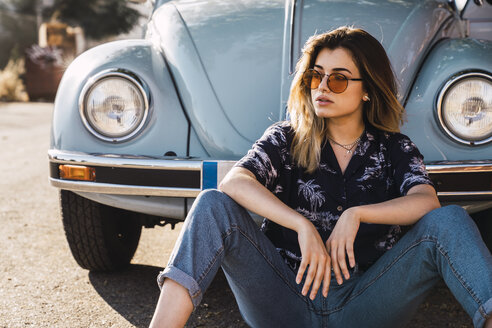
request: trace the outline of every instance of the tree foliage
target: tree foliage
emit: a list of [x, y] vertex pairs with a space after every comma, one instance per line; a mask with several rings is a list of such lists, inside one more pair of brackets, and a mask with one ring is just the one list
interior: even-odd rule
[[1, 10], [11, 11], [23, 14], [29, 14], [34, 15], [35, 13], [36, 5], [38, 1], [39, 0], [0, 0], [0, 10]]
[[37, 25], [34, 6], [32, 4], [36, 0], [0, 0], [0, 71], [8, 63], [9, 59], [15, 60], [23, 56], [24, 49], [37, 41]]
[[138, 21], [141, 15], [139, 11], [128, 6], [128, 1], [122, 0], [55, 0], [53, 6], [45, 9], [43, 13], [45, 17], [54, 18], [69, 25], [82, 27], [86, 36], [93, 39], [99, 39], [123, 33], [128, 33]]

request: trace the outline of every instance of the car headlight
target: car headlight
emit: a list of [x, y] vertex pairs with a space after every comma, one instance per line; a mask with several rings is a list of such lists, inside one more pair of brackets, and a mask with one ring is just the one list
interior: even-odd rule
[[146, 87], [140, 79], [130, 72], [119, 70], [105, 71], [91, 78], [84, 87], [79, 100], [79, 104], [81, 117], [87, 129], [98, 138], [106, 141], [117, 142], [127, 140], [137, 134], [143, 127], [146, 121], [149, 109], [149, 96]]
[[448, 82], [443, 88], [438, 98], [437, 109], [440, 122], [446, 133], [456, 141], [470, 145], [477, 145], [486, 143], [492, 140], [492, 76], [481, 73], [466, 73], [455, 78]]

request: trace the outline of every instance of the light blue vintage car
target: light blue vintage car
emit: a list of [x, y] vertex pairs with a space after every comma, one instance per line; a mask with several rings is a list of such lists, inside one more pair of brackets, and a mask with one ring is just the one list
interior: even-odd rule
[[80, 55], [68, 68], [59, 87], [55, 103], [49, 155], [51, 184], [61, 189], [62, 216], [67, 238], [74, 257], [81, 267], [91, 270], [115, 270], [129, 263], [137, 247], [142, 226], [149, 227], [182, 221], [201, 190], [215, 188], [234, 163], [240, 158], [273, 122], [286, 119], [286, 104], [295, 64], [303, 44], [310, 35], [345, 25], [352, 25], [363, 28], [380, 40], [389, 54], [400, 85], [400, 99], [407, 111], [408, 121], [402, 132], [410, 136], [422, 152], [441, 201], [462, 204], [474, 216], [490, 248], [492, 237], [492, 1], [382, 0], [340, 1], [332, 0], [177, 0], [173, 1], [155, 1], [144, 39], [112, 42], [96, 47]]

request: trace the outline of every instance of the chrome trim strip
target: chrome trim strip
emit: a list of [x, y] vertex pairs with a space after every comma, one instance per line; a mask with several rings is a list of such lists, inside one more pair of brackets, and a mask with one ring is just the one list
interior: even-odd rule
[[[147, 122], [149, 116], [150, 106], [150, 93], [149, 89], [142, 79], [141, 79], [134, 73], [127, 70], [116, 68], [111, 68], [100, 72], [89, 78], [85, 84], [79, 96], [78, 104], [79, 106], [79, 113], [84, 125], [88, 131], [98, 138], [105, 141], [114, 143], [119, 142], [126, 141], [136, 136], [143, 128]], [[144, 103], [144, 113], [141, 121], [136, 128], [125, 136], [115, 137], [109, 137], [95, 130], [88, 121], [86, 117], [85, 101], [88, 91], [99, 81], [107, 77], [110, 77], [115, 76], [123, 78], [134, 84], [139, 90], [142, 96]]]
[[[84, 182], [80, 181], [64, 180], [49, 178], [51, 185], [57, 188], [83, 192], [93, 192], [110, 194], [131, 195], [163, 196], [172, 197], [196, 197], [202, 190], [196, 189], [173, 188], [153, 187], [109, 184], [104, 183]], [[436, 196], [479, 196], [488, 195], [492, 196], [492, 191], [481, 191], [479, 192], [438, 192]]]
[[457, 202], [457, 205], [459, 205], [463, 207], [469, 214], [471, 214], [486, 210], [490, 208], [492, 208], [492, 201], [478, 201], [470, 204], [469, 203], [461, 204], [459, 203], [461, 202]]
[[479, 196], [488, 195], [492, 196], [492, 191], [473, 191], [471, 192], [462, 191], [458, 192], [438, 192], [437, 195], [440, 196]]
[[492, 76], [484, 73], [478, 72], [469, 72], [452, 77], [442, 88], [438, 96], [436, 104], [436, 109], [439, 122], [441, 126], [449, 137], [458, 142], [465, 145], [473, 146], [485, 144], [492, 141], [492, 136], [478, 141], [472, 141], [461, 138], [452, 133], [450, 129], [446, 125], [442, 116], [442, 102], [446, 93], [451, 86], [460, 80], [469, 77], [475, 76], [490, 80], [492, 80]]
[[[89, 154], [81, 152], [63, 151], [55, 149], [49, 149], [48, 154], [49, 160], [55, 163], [94, 166], [108, 166], [128, 168], [160, 169], [177, 170], [191, 170], [198, 171], [202, 169], [203, 160], [195, 160], [186, 158], [164, 159], [142, 156], [136, 156], [109, 154]], [[428, 172], [433, 174], [442, 173], [490, 172], [492, 172], [492, 160], [484, 161], [468, 161], [438, 162], [426, 164], [426, 168]], [[226, 161], [218, 160], [217, 162], [223, 163], [227, 162], [233, 165], [236, 161]]]
[[294, 70], [294, 46], [293, 42], [294, 34], [294, 27], [295, 29], [294, 23], [295, 17], [296, 1], [298, 0], [292, 0], [291, 4], [290, 13], [290, 25], [289, 46], [289, 70], [290, 74], [292, 74]]
[[156, 159], [151, 157], [133, 157], [121, 155], [98, 155], [75, 152], [66, 152], [52, 149], [48, 151], [48, 155], [50, 162], [64, 164], [70, 164], [92, 166], [106, 166], [126, 168], [133, 168], [169, 170], [179, 170], [202, 171], [202, 161], [192, 160], [177, 160]]
[[464, 173], [475, 172], [473, 173], [482, 172], [492, 172], [492, 161], [489, 163], [486, 162], [482, 163], [466, 163], [434, 164], [430, 164], [426, 165], [426, 169], [430, 174], [449, 173]]
[[135, 195], [157, 196], [178, 197], [195, 197], [202, 191], [199, 189], [195, 189], [160, 187], [150, 187], [140, 186], [122, 185], [77, 181], [53, 179], [55, 178], [49, 178], [51, 185], [58, 188], [74, 191], [87, 192], [94, 192], [106, 194]]

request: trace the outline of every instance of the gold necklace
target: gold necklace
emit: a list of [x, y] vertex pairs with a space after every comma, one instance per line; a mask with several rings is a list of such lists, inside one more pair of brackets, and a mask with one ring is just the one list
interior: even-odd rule
[[362, 135], [362, 133], [355, 141], [349, 144], [343, 144], [339, 143], [333, 139], [331, 137], [327, 136], [328, 139], [338, 146], [344, 148], [347, 152], [345, 153], [349, 154], [352, 153], [352, 149], [360, 142]]

